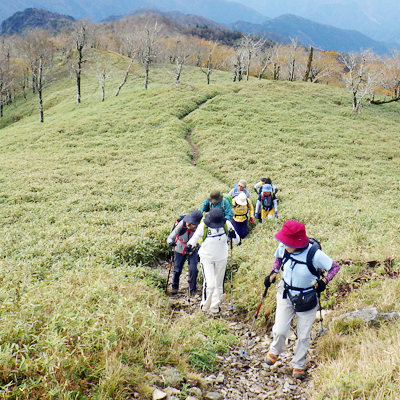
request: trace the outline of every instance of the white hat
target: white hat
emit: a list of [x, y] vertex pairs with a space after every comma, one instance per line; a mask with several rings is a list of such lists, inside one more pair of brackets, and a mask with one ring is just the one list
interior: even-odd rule
[[243, 205], [241, 206], [247, 205], [247, 198], [246, 193], [242, 192], [240, 192], [235, 198], [235, 200], [238, 205]]

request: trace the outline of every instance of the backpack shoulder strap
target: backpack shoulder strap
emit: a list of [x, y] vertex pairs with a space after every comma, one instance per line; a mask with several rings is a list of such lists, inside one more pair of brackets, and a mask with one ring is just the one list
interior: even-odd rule
[[313, 243], [307, 254], [307, 257], [306, 262], [299, 261], [291, 257], [290, 252], [289, 254], [285, 248], [285, 250], [284, 255], [282, 261], [282, 270], [286, 261], [290, 259], [292, 260], [296, 263], [302, 264], [306, 264], [310, 272], [310, 273], [318, 278], [322, 275], [318, 271], [313, 265], [313, 258], [316, 252], [319, 248], [318, 244], [314, 243]]
[[310, 272], [318, 278], [320, 277], [320, 273], [317, 270], [313, 265], [313, 259], [316, 252], [319, 248], [318, 244], [314, 242], [308, 252], [307, 257], [306, 263], [308, 268]]

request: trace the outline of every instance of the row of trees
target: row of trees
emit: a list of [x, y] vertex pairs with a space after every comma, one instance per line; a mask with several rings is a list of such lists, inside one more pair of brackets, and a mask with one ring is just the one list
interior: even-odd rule
[[[301, 80], [310, 82], [345, 86], [351, 95], [354, 113], [360, 113], [362, 101], [366, 96], [374, 103], [400, 100], [400, 58], [397, 53], [386, 57], [376, 57], [370, 49], [360, 53], [340, 54], [335, 52], [304, 48], [295, 39], [288, 45], [273, 44], [261, 38], [242, 34], [233, 47], [195, 36], [197, 31], [192, 29], [191, 34], [165, 18], [161, 21], [151, 14], [124, 18], [120, 21], [96, 24], [86, 20], [76, 21], [74, 29], [51, 36], [46, 31], [35, 29], [22, 36], [3, 37], [0, 47], [0, 116], [3, 116], [3, 107], [19, 95], [25, 96], [28, 88], [38, 95], [40, 120], [44, 121], [42, 94], [45, 87], [56, 79], [61, 66], [70, 65], [70, 72], [76, 81], [77, 103], [81, 102], [81, 81], [86, 62], [85, 54], [88, 49], [109, 50], [129, 57], [124, 76], [115, 94], [117, 96], [129, 78], [134, 63], [138, 63], [144, 70], [144, 89], [148, 88], [152, 65], [170, 66], [166, 69], [174, 82], [179, 82], [186, 66], [198, 66], [205, 75], [206, 83], [210, 84], [213, 71], [218, 70], [231, 71], [233, 81], [249, 80], [250, 76], [266, 79], [295, 81]], [[102, 91], [102, 100], [105, 100], [105, 84], [112, 65], [103, 61], [95, 62], [95, 69]]]

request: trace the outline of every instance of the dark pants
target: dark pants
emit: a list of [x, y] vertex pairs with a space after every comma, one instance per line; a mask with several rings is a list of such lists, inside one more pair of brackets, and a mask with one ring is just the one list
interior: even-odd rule
[[175, 252], [174, 269], [172, 285], [172, 289], [179, 289], [179, 281], [185, 261], [188, 260], [189, 276], [189, 283], [190, 291], [192, 292], [196, 291], [196, 285], [198, 273], [197, 265], [199, 261], [198, 252], [197, 248], [192, 254], [188, 255]]
[[232, 217], [231, 221], [232, 225], [233, 225], [235, 230], [240, 237], [242, 239], [246, 237], [247, 236], [248, 224], [248, 220], [246, 220], [243, 222], [236, 222]]

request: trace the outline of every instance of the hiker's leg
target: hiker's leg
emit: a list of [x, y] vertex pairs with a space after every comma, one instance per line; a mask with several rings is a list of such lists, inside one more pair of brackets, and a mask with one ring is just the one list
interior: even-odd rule
[[175, 289], [179, 289], [179, 281], [182, 270], [184, 264], [186, 259], [186, 255], [180, 254], [182, 253], [175, 252], [174, 267], [172, 283], [172, 288]]
[[273, 209], [269, 211], [267, 217], [269, 219], [273, 219], [274, 217], [274, 209]]
[[196, 249], [188, 258], [188, 264], [189, 282], [190, 292], [195, 292], [197, 289], [197, 283], [198, 269], [197, 267], [199, 259], [198, 253], [198, 249]]
[[259, 216], [261, 204], [261, 201], [257, 199], [255, 209], [255, 217], [258, 218]]
[[227, 258], [223, 259], [223, 260], [214, 262], [215, 270], [214, 268], [216, 286], [214, 292], [213, 292], [210, 306], [210, 310], [215, 313], [220, 311], [220, 305], [222, 301], [223, 297], [224, 289], [224, 280], [226, 269], [227, 262]]
[[235, 230], [239, 236], [239, 237], [243, 239], [247, 234], [247, 220], [243, 222], [236, 222], [232, 217], [231, 221], [232, 225], [233, 225]]
[[201, 259], [201, 263], [203, 274], [203, 291], [202, 296], [201, 307], [203, 311], [209, 311], [212, 300], [212, 297], [216, 287], [215, 274], [215, 266], [213, 261], [206, 259]]
[[276, 303], [277, 301], [275, 316], [275, 322], [272, 330], [273, 332], [273, 340], [270, 346], [270, 352], [274, 354], [274, 355], [278, 355], [284, 351], [285, 345], [286, 337], [290, 330], [290, 325], [295, 313], [293, 306], [288, 298], [283, 298], [283, 293], [284, 289], [283, 285], [278, 284], [278, 289], [276, 297]]
[[293, 358], [291, 363], [293, 368], [300, 369], [304, 369], [304, 366], [308, 349], [309, 349], [311, 328], [315, 319], [318, 308], [318, 305], [315, 308], [309, 311], [304, 312], [296, 313], [297, 325], [297, 338], [296, 345]]

